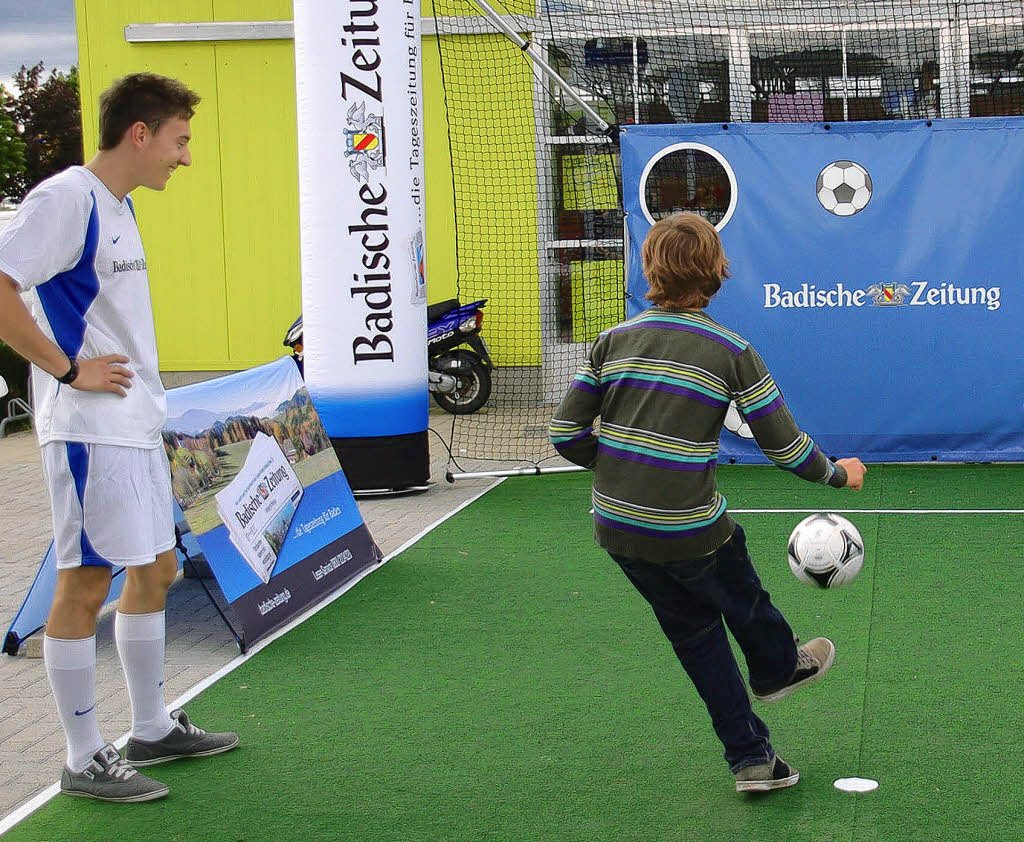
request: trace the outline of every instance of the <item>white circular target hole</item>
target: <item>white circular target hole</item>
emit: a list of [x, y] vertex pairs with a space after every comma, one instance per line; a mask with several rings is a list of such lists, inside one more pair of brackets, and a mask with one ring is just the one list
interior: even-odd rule
[[877, 789], [879, 785], [877, 781], [869, 778], [853, 777], [837, 779], [834, 783], [836, 789], [847, 792], [862, 793], [870, 792]]
[[687, 142], [670, 145], [648, 160], [640, 179], [639, 196], [643, 213], [650, 224], [676, 212], [687, 211], [701, 214], [721, 232], [735, 211], [738, 194], [736, 178], [729, 162], [719, 151], [700, 143]]

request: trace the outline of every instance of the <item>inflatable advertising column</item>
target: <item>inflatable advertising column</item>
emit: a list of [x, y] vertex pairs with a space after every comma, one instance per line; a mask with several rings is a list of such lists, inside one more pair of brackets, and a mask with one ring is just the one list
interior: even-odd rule
[[424, 484], [429, 476], [426, 335], [426, 296], [424, 272], [422, 124], [419, 0], [294, 0], [294, 16], [299, 167], [302, 291], [307, 385], [353, 490], [398, 489]]

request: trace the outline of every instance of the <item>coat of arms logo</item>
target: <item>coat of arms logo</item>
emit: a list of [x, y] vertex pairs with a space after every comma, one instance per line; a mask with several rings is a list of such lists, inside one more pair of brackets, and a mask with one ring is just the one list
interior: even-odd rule
[[868, 287], [867, 293], [873, 297], [873, 303], [878, 306], [898, 306], [904, 303], [906, 296], [910, 294], [910, 288], [905, 284], [893, 284], [874, 284]]
[[352, 105], [346, 115], [349, 128], [344, 129], [346, 144], [345, 156], [348, 160], [350, 171], [355, 178], [364, 182], [368, 180], [370, 169], [375, 170], [384, 167], [386, 155], [383, 120], [383, 115], [366, 114], [365, 104], [361, 102]]

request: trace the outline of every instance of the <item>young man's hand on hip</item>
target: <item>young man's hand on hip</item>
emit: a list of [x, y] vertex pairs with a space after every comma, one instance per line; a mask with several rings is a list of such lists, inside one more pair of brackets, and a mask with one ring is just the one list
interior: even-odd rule
[[127, 396], [127, 389], [131, 388], [131, 379], [135, 374], [123, 365], [129, 362], [129, 358], [118, 353], [95, 358], [78, 360], [79, 374], [71, 384], [72, 388], [83, 391], [113, 392], [122, 396]]

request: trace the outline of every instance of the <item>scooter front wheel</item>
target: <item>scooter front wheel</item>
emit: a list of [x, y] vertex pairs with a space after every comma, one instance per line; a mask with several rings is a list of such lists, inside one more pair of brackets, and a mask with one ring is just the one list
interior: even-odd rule
[[475, 413], [488, 401], [492, 388], [491, 375], [479, 356], [468, 350], [459, 348], [446, 353], [439, 357], [436, 364], [436, 370], [454, 377], [457, 382], [456, 390], [448, 394], [437, 392], [432, 393], [435, 403], [444, 410], [455, 415]]

